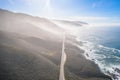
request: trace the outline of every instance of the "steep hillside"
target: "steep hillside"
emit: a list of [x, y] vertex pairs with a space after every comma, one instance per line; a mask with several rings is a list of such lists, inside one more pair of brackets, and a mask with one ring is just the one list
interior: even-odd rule
[[[0, 9], [0, 80], [58, 80], [59, 78], [59, 73], [61, 56], [62, 44], [62, 34], [65, 29], [55, 23], [51, 20], [43, 18], [36, 17], [29, 15], [21, 13], [15, 13], [5, 10]], [[98, 66], [94, 62], [87, 60], [82, 54], [85, 52], [81, 49], [79, 49], [71, 43], [76, 43], [78, 42], [74, 40], [74, 37], [68, 34], [66, 34], [65, 47], [65, 51], [67, 55], [67, 60], [65, 66], [65, 74], [66, 80], [111, 80], [109, 76], [104, 75], [100, 70]], [[67, 26], [68, 24], [72, 26], [79, 26], [83, 25], [83, 23], [76, 21], [62, 21], [62, 25], [63, 24]], [[58, 20], [58, 22], [61, 22], [61, 21]]]

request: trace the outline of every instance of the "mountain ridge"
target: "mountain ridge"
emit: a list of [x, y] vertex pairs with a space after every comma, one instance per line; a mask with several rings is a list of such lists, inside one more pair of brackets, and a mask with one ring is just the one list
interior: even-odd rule
[[[59, 74], [60, 62], [62, 46], [62, 35], [65, 30], [56, 24], [51, 21], [47, 19], [30, 16], [22, 15], [22, 17], [21, 18], [21, 14], [13, 13], [9, 11], [4, 10], [0, 10], [0, 59], [0, 80], [58, 80], [59, 78]], [[102, 73], [97, 65], [93, 62], [88, 60], [83, 56], [82, 57], [83, 50], [79, 49], [71, 43], [75, 43], [76, 41], [68, 34], [66, 34], [66, 39], [65, 43], [66, 47], [65, 51], [67, 55], [67, 61], [65, 65], [65, 76], [66, 80], [111, 80], [110, 77]]]

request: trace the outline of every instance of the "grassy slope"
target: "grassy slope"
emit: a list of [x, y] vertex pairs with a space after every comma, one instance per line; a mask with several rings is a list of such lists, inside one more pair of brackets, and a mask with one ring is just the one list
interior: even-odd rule
[[[12, 36], [11, 37], [8, 33], [8, 36], [3, 36], [3, 35], [1, 36], [2, 38], [0, 42], [0, 80], [58, 80], [59, 71], [59, 67], [55, 63], [48, 59], [44, 57], [40, 51], [38, 52], [34, 52], [31, 50], [27, 48], [24, 47], [28, 47], [24, 45], [26, 44], [22, 45], [19, 45], [19, 41], [20, 42], [18, 39], [20, 38], [15, 39], [17, 38]], [[18, 40], [18, 43], [18, 44], [17, 44], [11, 41], [13, 41], [14, 40]], [[7, 44], [5, 43], [9, 43], [9, 45]], [[6, 40], [7, 38], [7, 42]]]
[[[48, 28], [49, 27], [52, 29], [57, 31], [58, 32], [62, 31], [58, 29], [61, 29], [59, 28], [55, 28], [57, 27], [53, 22], [52, 24], [49, 20], [41, 18], [29, 16], [24, 14], [20, 14], [13, 13], [8, 11], [0, 10], [0, 30], [3, 30], [1, 31], [0, 32], [0, 80], [58, 80], [59, 76], [59, 70], [61, 51], [61, 36], [50, 32], [43, 29], [44, 26]], [[70, 44], [67, 43], [65, 52], [67, 53], [67, 60], [65, 68], [66, 76], [66, 80], [108, 80], [109, 77], [102, 74], [96, 64], [92, 62], [87, 60], [81, 55], [84, 51], [78, 49], [74, 46]], [[40, 25], [41, 28], [35, 27], [37, 26], [36, 24]]]

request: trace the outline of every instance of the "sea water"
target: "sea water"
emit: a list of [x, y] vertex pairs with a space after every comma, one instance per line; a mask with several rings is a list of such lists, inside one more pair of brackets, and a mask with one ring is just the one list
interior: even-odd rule
[[79, 28], [76, 34], [74, 34], [78, 37], [76, 39], [83, 42], [83, 45], [79, 47], [85, 50], [85, 53], [84, 54], [86, 58], [91, 60], [95, 62], [100, 67], [101, 71], [105, 73], [107, 75], [111, 76], [113, 80], [120, 80], [120, 28], [119, 26], [116, 26], [112, 27], [83, 27]]

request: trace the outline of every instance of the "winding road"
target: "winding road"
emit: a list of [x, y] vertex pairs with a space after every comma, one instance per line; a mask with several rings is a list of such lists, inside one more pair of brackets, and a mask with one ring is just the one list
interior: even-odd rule
[[65, 50], [65, 33], [63, 33], [63, 37], [62, 50], [61, 62], [60, 67], [60, 71], [59, 80], [65, 80], [64, 65], [66, 61], [66, 54], [64, 50]]

